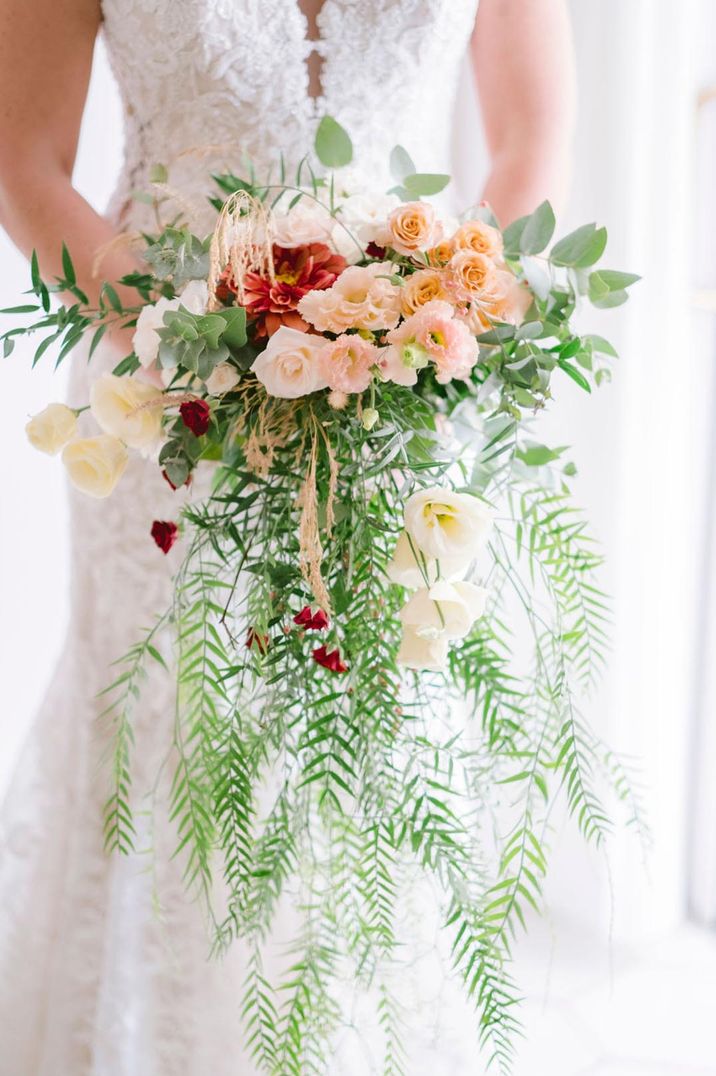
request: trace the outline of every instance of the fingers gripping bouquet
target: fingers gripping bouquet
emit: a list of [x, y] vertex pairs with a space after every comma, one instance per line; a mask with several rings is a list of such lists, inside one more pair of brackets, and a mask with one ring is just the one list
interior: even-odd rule
[[[600, 844], [610, 829], [601, 801], [603, 778], [637, 811], [620, 760], [603, 746], [578, 713], [578, 697], [591, 686], [605, 650], [605, 603], [593, 579], [599, 559], [568, 493], [574, 466], [534, 435], [536, 415], [572, 382], [587, 392], [608, 376], [613, 349], [601, 336], [577, 334], [572, 317], [584, 301], [606, 308], [624, 301], [635, 276], [595, 267], [607, 243], [605, 229], [588, 224], [550, 246], [555, 220], [548, 203], [502, 232], [486, 206], [453, 220], [425, 199], [440, 191], [449, 178], [417, 173], [405, 149], [393, 150], [394, 189], [377, 195], [349, 185], [350, 139], [334, 120], [323, 119], [315, 142], [320, 176], [305, 159], [293, 182], [217, 175], [216, 231], [199, 238], [178, 218], [142, 240], [146, 270], [122, 279], [138, 296], [131, 308], [105, 283], [97, 308], [89, 307], [65, 250], [63, 279], [48, 287], [32, 259], [32, 303], [13, 312], [37, 314], [34, 324], [5, 333], [5, 353], [21, 332], [46, 332], [37, 357], [55, 340], [61, 361], [87, 333], [95, 347], [111, 323], [134, 326], [134, 353], [93, 382], [88, 403], [97, 434], [78, 438], [75, 411], [55, 403], [28, 423], [28, 436], [43, 452], [60, 453], [72, 482], [93, 497], [110, 496], [133, 451], [151, 456], [174, 489], [187, 484], [203, 459], [217, 462], [212, 495], [189, 504], [179, 520], [155, 520], [148, 538], [166, 553], [183, 531], [186, 549], [172, 606], [130, 653], [112, 694], [117, 753], [105, 823], [109, 848], [132, 849], [131, 726], [138, 681], [147, 662], [162, 660], [155, 644], [160, 629], [174, 629], [178, 700], [173, 812], [188, 879], [211, 908], [217, 870], [224, 878], [227, 914], [212, 918], [219, 947], [242, 935], [251, 946], [244, 1017], [258, 1065], [271, 1073], [318, 1071], [342, 1016], [330, 984], [339, 975], [375, 992], [385, 1037], [385, 1072], [399, 1071], [401, 1025], [388, 983], [403, 948], [395, 913], [405, 873], [417, 864], [439, 882], [455, 974], [476, 1009], [480, 1039], [494, 1064], [508, 1071], [517, 1021], [509, 969], [512, 939], [528, 905], [539, 906], [552, 802], [563, 795], [584, 835]], [[261, 951], [279, 896], [299, 886], [306, 923], [282, 982], [269, 984], [261, 973]], [[498, 851], [480, 846], [485, 828], [467, 820], [475, 805], [499, 812]], [[157, 219], [172, 206], [165, 170], [155, 170]], [[512, 656], [513, 636], [531, 640], [531, 660]], [[50, 310], [53, 291], [70, 292], [75, 302]], [[258, 789], [268, 783], [272, 803], [258, 811]], [[446, 697], [464, 700], [449, 715]]]

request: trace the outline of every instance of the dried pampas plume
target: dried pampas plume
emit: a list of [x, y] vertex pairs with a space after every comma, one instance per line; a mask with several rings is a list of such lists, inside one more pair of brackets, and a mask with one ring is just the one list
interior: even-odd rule
[[219, 306], [215, 296], [217, 284], [228, 266], [236, 287], [239, 304], [244, 302], [244, 283], [246, 272], [257, 272], [274, 280], [274, 269], [272, 253], [273, 225], [271, 212], [262, 202], [246, 191], [241, 190], [234, 193], [226, 201], [219, 216], [210, 247], [210, 268], [208, 282], [211, 310]]

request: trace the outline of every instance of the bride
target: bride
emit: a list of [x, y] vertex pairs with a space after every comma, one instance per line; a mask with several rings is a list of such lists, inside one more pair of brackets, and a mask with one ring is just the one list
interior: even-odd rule
[[[231, 169], [240, 174], [247, 154], [263, 173], [280, 154], [294, 164], [311, 144], [319, 116], [332, 114], [353, 136], [357, 178], [375, 188], [390, 185], [384, 169], [392, 146], [403, 143], [421, 170], [450, 172], [450, 142], [460, 66], [466, 49], [471, 51], [490, 154], [491, 174], [482, 193], [504, 223], [530, 210], [545, 197], [559, 201], [565, 179], [573, 103], [571, 52], [565, 0], [480, 0], [441, 0], [49, 0], [0, 0], [0, 222], [24, 253], [36, 249], [45, 276], [61, 273], [61, 241], [70, 244], [80, 286], [96, 299], [101, 279], [115, 280], [137, 267], [127, 247], [114, 237], [143, 228], [147, 207], [131, 195], [147, 184], [149, 168], [160, 161], [169, 167], [171, 184], [200, 219], [208, 174]], [[238, 948], [221, 962], [207, 959], [207, 935], [199, 908], [185, 895], [161, 769], [164, 745], [173, 714], [169, 677], [149, 678], [135, 714], [139, 856], [105, 855], [101, 811], [107, 794], [100, 693], [111, 678], [109, 667], [167, 602], [176, 550], [166, 558], [146, 539], [152, 519], [175, 516], [181, 496], [157, 478], [157, 467], [136, 459], [116, 496], [103, 502], [72, 495], [72, 622], [56, 676], [27, 744], [0, 818], [0, 1035], [3, 1076], [243, 1076], [255, 1072], [241, 1034], [242, 962]], [[107, 217], [98, 216], [72, 187], [72, 169], [96, 36], [102, 31], [125, 104], [127, 158]], [[459, 1016], [447, 988], [437, 988], [424, 953], [406, 955], [407, 1004], [419, 1033], [411, 1040], [406, 1072], [466, 1074], [479, 1071], [474, 1027], [467, 1012]], [[355, 1035], [350, 1011], [330, 1071], [339, 1074], [375, 1072], [369, 1045]], [[131, 349], [131, 333], [117, 333], [92, 360], [93, 368], [111, 367]], [[76, 406], [87, 397], [87, 363], [75, 357], [70, 392]], [[277, 943], [291, 943], [289, 909], [279, 922]]]

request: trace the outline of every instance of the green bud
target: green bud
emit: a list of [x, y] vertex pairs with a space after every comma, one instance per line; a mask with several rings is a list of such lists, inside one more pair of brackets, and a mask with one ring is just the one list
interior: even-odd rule
[[377, 410], [373, 408], [368, 408], [363, 411], [362, 422], [363, 428], [369, 432], [376, 424], [379, 418], [379, 414]]

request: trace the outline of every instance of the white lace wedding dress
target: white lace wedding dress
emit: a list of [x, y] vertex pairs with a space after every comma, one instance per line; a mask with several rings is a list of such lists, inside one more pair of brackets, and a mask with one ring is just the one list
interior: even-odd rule
[[[69, 637], [53, 684], [30, 737], [0, 819], [0, 1068], [3, 1076], [250, 1076], [255, 1070], [243, 1048], [239, 1017], [242, 988], [241, 952], [237, 949], [222, 961], [209, 961], [207, 933], [201, 912], [184, 894], [179, 860], [170, 858], [177, 839], [167, 816], [167, 787], [160, 771], [173, 725], [171, 677], [151, 672], [135, 714], [134, 772], [140, 855], [126, 858], [103, 852], [102, 807], [109, 790], [97, 694], [111, 679], [110, 665], [166, 605], [180, 549], [165, 558], [148, 537], [152, 520], [177, 518], [182, 495], [172, 493], [153, 465], [136, 459], [107, 502], [72, 495], [72, 610]], [[209, 169], [241, 168], [245, 151], [261, 171], [283, 156], [294, 165], [312, 144], [317, 118], [327, 111], [351, 131], [356, 151], [354, 172], [373, 187], [388, 181], [387, 160], [392, 145], [403, 143], [422, 170], [449, 171], [451, 120], [460, 65], [474, 21], [478, 0], [325, 0], [317, 20], [316, 49], [322, 58], [321, 97], [310, 97], [308, 73], [309, 23], [297, 0], [104, 0], [104, 37], [126, 106], [126, 165], [110, 212], [119, 228], [141, 228], [147, 208], [129, 196], [145, 185], [151, 163], [170, 165], [170, 180], [194, 207], [202, 206]], [[475, 1022], [436, 973], [430, 945], [409, 955], [403, 998], [411, 1027], [408, 1071], [411, 1076], [478, 1073]], [[330, 1074], [363, 1076], [381, 1069], [369, 1037], [348, 1027], [337, 1038]], [[86, 403], [87, 364], [75, 359], [71, 402]], [[290, 916], [278, 926], [289, 937]], [[195, 151], [213, 145], [207, 157]]]

